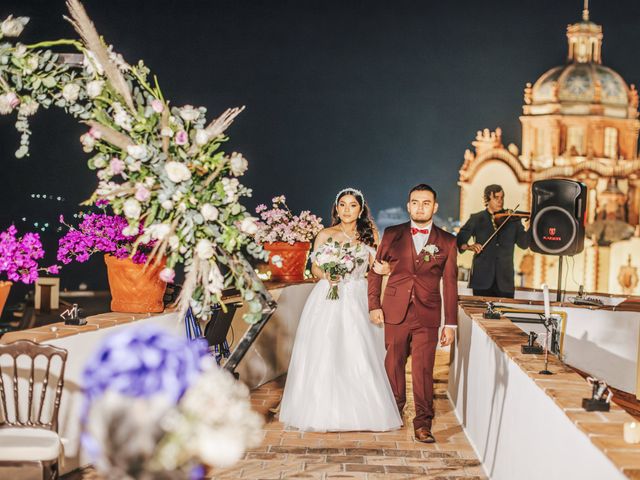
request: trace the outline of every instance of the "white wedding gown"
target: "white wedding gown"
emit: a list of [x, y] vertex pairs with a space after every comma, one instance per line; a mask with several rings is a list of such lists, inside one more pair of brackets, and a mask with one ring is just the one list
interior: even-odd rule
[[368, 310], [366, 270], [370, 253], [376, 254], [371, 248], [359, 243], [354, 249], [355, 255], [366, 260], [338, 285], [339, 299], [331, 300], [326, 298], [330, 285], [327, 280], [320, 280], [309, 295], [302, 313], [297, 331], [280, 410], [280, 421], [287, 426], [306, 431], [387, 431], [401, 427], [402, 423], [384, 366], [385, 349], [383, 328], [370, 323]]

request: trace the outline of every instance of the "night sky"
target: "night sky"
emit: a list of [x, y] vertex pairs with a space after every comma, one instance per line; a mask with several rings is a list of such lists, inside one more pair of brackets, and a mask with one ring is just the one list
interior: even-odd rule
[[[419, 182], [430, 183], [439, 193], [441, 216], [457, 217], [459, 189], [456, 182], [464, 154], [478, 129], [502, 127], [504, 142], [520, 144], [520, 116], [525, 82], [533, 82], [546, 70], [566, 60], [566, 25], [581, 19], [582, 0], [490, 1], [302, 1], [211, 0], [207, 1], [87, 0], [85, 4], [99, 31], [131, 64], [142, 58], [158, 77], [165, 96], [176, 106], [187, 104], [207, 106], [209, 119], [231, 106], [248, 107], [228, 131], [231, 139], [225, 150], [243, 152], [251, 164], [243, 182], [254, 189], [254, 197], [246, 203], [251, 208], [277, 194], [286, 194], [292, 210], [309, 209], [327, 219], [335, 192], [346, 185], [362, 188], [375, 214], [381, 209], [404, 204], [409, 187]], [[31, 157], [19, 160], [12, 155], [19, 145], [19, 136], [12, 127], [14, 116], [0, 117], [1, 198], [0, 228], [13, 222], [23, 230], [22, 218], [53, 222], [59, 213], [72, 214], [96, 187], [94, 172], [89, 171], [78, 138], [86, 130], [62, 111], [40, 111], [33, 120]], [[640, 4], [637, 0], [591, 1], [591, 19], [604, 26], [603, 61], [631, 83], [639, 83]], [[61, 18], [65, 11], [64, 1], [1, 0], [0, 18], [12, 14], [32, 17], [21, 39], [26, 43], [47, 39], [77, 37], [71, 26]], [[60, 202], [31, 199], [32, 192], [65, 198]]]

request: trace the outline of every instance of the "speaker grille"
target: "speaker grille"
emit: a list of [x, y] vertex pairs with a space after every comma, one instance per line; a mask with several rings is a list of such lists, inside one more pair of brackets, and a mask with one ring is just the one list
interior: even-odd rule
[[534, 241], [537, 245], [544, 253], [553, 254], [558, 254], [563, 253], [566, 249], [572, 245], [578, 232], [578, 225], [574, 217], [565, 210], [557, 206], [549, 206], [540, 210], [534, 220], [532, 228]]

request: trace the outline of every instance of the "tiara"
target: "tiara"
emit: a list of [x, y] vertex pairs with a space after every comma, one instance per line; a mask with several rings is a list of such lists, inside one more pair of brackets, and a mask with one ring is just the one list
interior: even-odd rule
[[355, 188], [350, 187], [340, 190], [336, 196], [335, 201], [336, 206], [340, 197], [340, 196], [346, 192], [351, 192], [360, 197], [360, 198], [363, 204], [364, 202], [364, 197], [362, 192]]

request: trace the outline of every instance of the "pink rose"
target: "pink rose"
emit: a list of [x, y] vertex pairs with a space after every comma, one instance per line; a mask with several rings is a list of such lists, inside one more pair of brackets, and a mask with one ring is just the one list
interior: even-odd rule
[[175, 277], [175, 272], [172, 268], [166, 267], [160, 272], [159, 277], [163, 282], [169, 283], [173, 282], [173, 281]]
[[182, 130], [181, 130], [177, 132], [175, 136], [175, 140], [177, 145], [185, 145], [188, 141], [188, 135], [186, 131]]
[[164, 106], [163, 102], [157, 99], [155, 99], [151, 101], [151, 106], [153, 110], [157, 113], [162, 113], [163, 109], [164, 111]]
[[116, 157], [113, 157], [110, 162], [110, 166], [111, 170], [114, 175], [117, 175], [123, 172], [125, 168], [125, 162], [120, 159]]
[[151, 196], [151, 192], [143, 185], [139, 184], [136, 188], [135, 196], [136, 200], [141, 201], [139, 202], [144, 202], [148, 201]]

